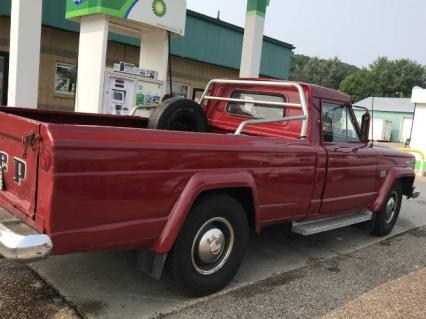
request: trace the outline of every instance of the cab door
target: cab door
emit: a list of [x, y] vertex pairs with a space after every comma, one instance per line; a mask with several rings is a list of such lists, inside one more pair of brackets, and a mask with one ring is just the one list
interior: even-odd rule
[[327, 154], [327, 169], [326, 180], [321, 209], [321, 214], [331, 214], [360, 209], [369, 207], [378, 195], [375, 189], [375, 184], [377, 173], [377, 156], [373, 148], [365, 145], [361, 140], [358, 128], [354, 114], [349, 106], [335, 102], [322, 102], [322, 142]]

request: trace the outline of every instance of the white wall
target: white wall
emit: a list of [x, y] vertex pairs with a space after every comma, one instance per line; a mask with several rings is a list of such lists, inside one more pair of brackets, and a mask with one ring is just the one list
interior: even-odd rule
[[106, 56], [107, 50], [109, 23], [105, 15], [94, 15], [81, 18], [78, 64], [78, 73], [75, 111], [89, 113], [100, 113], [102, 109], [105, 74]]
[[262, 51], [264, 31], [265, 19], [264, 17], [256, 15], [247, 15], [246, 19], [244, 36], [242, 54], [241, 64], [240, 69], [240, 77], [245, 78], [255, 78], [259, 77], [260, 71]]
[[42, 0], [12, 0], [11, 19], [10, 42], [9, 76], [8, 95], [8, 105], [32, 108], [37, 108], [38, 98], [39, 76], [40, 54], [42, 7]]
[[167, 81], [168, 61], [168, 35], [167, 31], [161, 30], [154, 30], [150, 31], [144, 31], [141, 36], [141, 43], [140, 56], [139, 67], [145, 69], [154, 70], [158, 72], [158, 80], [163, 81]]
[[421, 151], [426, 155], [426, 89], [414, 88], [412, 96], [412, 103], [416, 104], [412, 135], [410, 147], [413, 149], [417, 149]]

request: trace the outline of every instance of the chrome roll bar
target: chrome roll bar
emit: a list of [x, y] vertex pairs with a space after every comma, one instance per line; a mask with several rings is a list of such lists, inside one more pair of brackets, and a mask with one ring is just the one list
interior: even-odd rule
[[288, 121], [305, 120], [307, 116], [301, 115], [299, 116], [293, 116], [285, 117], [281, 119], [277, 120], [266, 120], [268, 119], [262, 120], [263, 119], [255, 120], [248, 120], [241, 123], [235, 133], [235, 135], [241, 135], [245, 127], [250, 125], [269, 124], [278, 123]]
[[156, 106], [154, 105], [149, 105], [151, 106], [145, 105], [138, 105], [133, 108], [129, 114], [129, 116], [134, 116], [138, 110], [144, 110], [142, 109], [150, 110], [154, 108]]
[[[257, 120], [248, 120], [241, 123], [235, 133], [235, 135], [241, 135], [245, 127], [251, 125], [268, 124], [299, 120], [303, 120], [300, 136], [300, 138], [305, 138], [307, 135], [309, 116], [306, 98], [302, 85], [290, 82], [266, 81], [242, 80], [214, 79], [209, 82], [200, 99], [199, 104], [201, 104], [206, 100], [218, 101], [237, 102], [275, 106], [290, 107], [298, 107], [302, 109], [303, 115], [297, 116], [291, 116], [276, 120], [259, 119]], [[279, 87], [286, 88], [294, 88], [299, 92], [300, 104], [296, 103], [276, 102], [258, 100], [254, 100], [230, 98], [213, 96], [209, 95], [212, 84], [231, 84], [249, 86]]]

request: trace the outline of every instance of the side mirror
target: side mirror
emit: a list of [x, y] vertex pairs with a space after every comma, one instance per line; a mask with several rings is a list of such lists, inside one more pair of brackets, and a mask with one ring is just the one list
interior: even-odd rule
[[370, 127], [371, 117], [369, 112], [367, 112], [362, 116], [361, 131], [361, 136], [362, 142], [366, 143], [366, 145], [369, 141], [369, 135]]

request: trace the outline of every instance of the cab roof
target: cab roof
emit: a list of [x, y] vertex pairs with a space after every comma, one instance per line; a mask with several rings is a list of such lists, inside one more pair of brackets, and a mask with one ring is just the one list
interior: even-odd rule
[[292, 83], [296, 83], [308, 88], [310, 91], [313, 97], [347, 103], [352, 103], [352, 97], [342, 92], [332, 89], [316, 85], [303, 82], [295, 81], [284, 80], [280, 80], [268, 78], [233, 78], [233, 80], [246, 80], [264, 82], [272, 81], [275, 82]]

